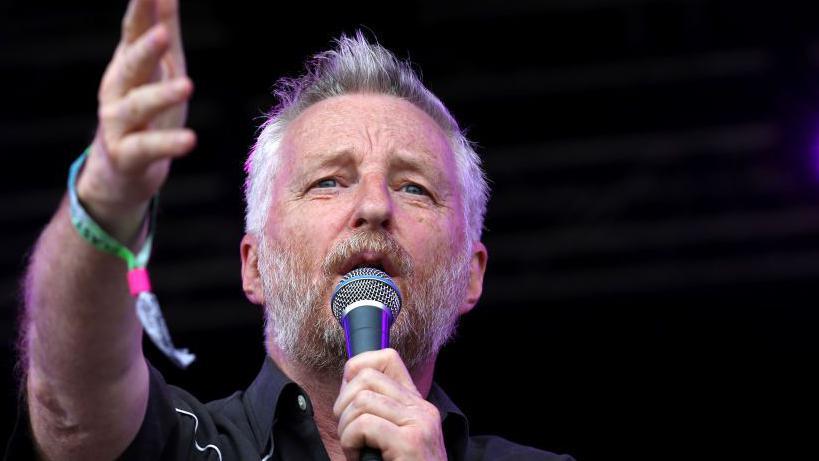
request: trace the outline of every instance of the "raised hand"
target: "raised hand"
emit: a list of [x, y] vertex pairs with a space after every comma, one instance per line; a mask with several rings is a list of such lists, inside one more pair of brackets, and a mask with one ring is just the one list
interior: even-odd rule
[[134, 237], [150, 199], [160, 188], [166, 179], [172, 159], [186, 154], [193, 149], [196, 139], [194, 132], [183, 127], [187, 113], [187, 104], [193, 89], [191, 81], [187, 76], [179, 22], [178, 0], [131, 0], [122, 23], [122, 35], [113, 57], [106, 70], [99, 89], [98, 128], [87, 163], [78, 181], [78, 195], [89, 211], [110, 232], [126, 241]]

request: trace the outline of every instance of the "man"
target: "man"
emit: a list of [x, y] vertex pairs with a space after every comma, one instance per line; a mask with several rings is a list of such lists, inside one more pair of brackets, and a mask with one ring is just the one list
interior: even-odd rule
[[[442, 103], [423, 86], [406, 63], [359, 36], [339, 39], [336, 49], [316, 56], [304, 77], [279, 85], [280, 105], [270, 114], [246, 163], [246, 234], [241, 243], [243, 289], [249, 301], [265, 306], [267, 359], [256, 381], [245, 391], [205, 406], [185, 391], [166, 385], [160, 374], [147, 364], [142, 353], [142, 330], [129, 292], [124, 262], [90, 245], [76, 229], [76, 210], [65, 200], [37, 243], [25, 281], [28, 434], [24, 427], [13, 441], [12, 456], [24, 456], [28, 442], [42, 459], [358, 459], [365, 447], [378, 450], [385, 459], [567, 459], [492, 437], [469, 437], [466, 419], [431, 380], [438, 351], [450, 336], [459, 317], [472, 309], [480, 297], [488, 253], [479, 239], [488, 193], [478, 158]], [[195, 145], [195, 133], [183, 127], [193, 84], [187, 77], [175, 0], [131, 0], [123, 22], [122, 39], [99, 87], [99, 128], [76, 182], [76, 197], [95, 223], [135, 252], [145, 245], [150, 226], [149, 203], [166, 179], [171, 159], [186, 155]], [[332, 289], [345, 273], [358, 266], [379, 266], [392, 277], [405, 297], [404, 306], [391, 331], [393, 348], [361, 354], [347, 361], [343, 332], [328, 306]]]

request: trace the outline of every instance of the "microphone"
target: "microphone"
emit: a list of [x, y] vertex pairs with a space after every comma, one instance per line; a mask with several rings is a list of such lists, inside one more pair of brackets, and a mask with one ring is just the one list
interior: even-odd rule
[[[331, 297], [331, 307], [334, 315], [340, 322], [345, 332], [347, 352], [349, 358], [364, 352], [383, 349], [389, 347], [389, 330], [394, 320], [400, 312], [402, 299], [398, 288], [388, 274], [376, 268], [370, 267], [360, 267], [348, 272], [337, 285]], [[365, 446], [361, 453], [361, 461], [380, 461], [382, 457], [379, 451]]]
[[334, 315], [340, 322], [345, 332], [348, 357], [352, 357], [360, 353], [389, 347], [389, 329], [395, 319], [400, 312], [402, 300], [399, 290], [388, 274], [376, 268], [370, 267], [359, 267], [347, 273], [338, 283], [331, 298], [331, 307]]

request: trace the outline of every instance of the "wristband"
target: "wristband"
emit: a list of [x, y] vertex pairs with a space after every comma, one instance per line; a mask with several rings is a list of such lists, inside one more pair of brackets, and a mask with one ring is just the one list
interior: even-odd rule
[[123, 259], [128, 265], [128, 282], [130, 293], [135, 299], [136, 312], [144, 330], [153, 342], [169, 360], [181, 368], [186, 368], [196, 357], [186, 349], [178, 349], [174, 347], [157, 299], [151, 290], [149, 275], [146, 267], [150, 256], [155, 229], [158, 195], [152, 198], [149, 207], [149, 233], [141, 249], [136, 255], [106, 232], [95, 222], [81, 205], [76, 188], [78, 174], [90, 151], [90, 146], [74, 161], [70, 168], [68, 182], [71, 221], [80, 236], [97, 249]]

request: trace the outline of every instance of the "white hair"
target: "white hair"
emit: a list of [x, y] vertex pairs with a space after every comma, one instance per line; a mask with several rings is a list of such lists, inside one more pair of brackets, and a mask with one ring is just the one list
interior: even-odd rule
[[472, 144], [461, 131], [456, 121], [438, 98], [425, 87], [409, 63], [398, 59], [394, 54], [377, 43], [370, 43], [359, 30], [353, 38], [343, 35], [335, 41], [337, 48], [315, 55], [307, 64], [306, 74], [296, 79], [282, 78], [273, 91], [280, 103], [266, 115], [266, 121], [262, 124], [256, 141], [245, 163], [246, 180], [244, 189], [246, 202], [245, 231], [250, 234], [262, 236], [270, 205], [272, 185], [279, 165], [278, 152], [286, 127], [308, 107], [323, 100], [345, 94], [370, 93], [394, 96], [412, 103], [429, 115], [447, 135], [454, 155], [460, 189], [464, 204], [464, 215], [469, 236], [473, 242], [480, 240], [489, 192], [487, 181], [480, 165], [480, 159]]

